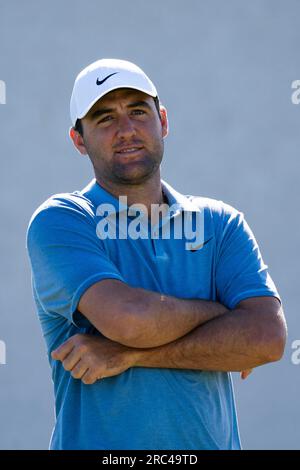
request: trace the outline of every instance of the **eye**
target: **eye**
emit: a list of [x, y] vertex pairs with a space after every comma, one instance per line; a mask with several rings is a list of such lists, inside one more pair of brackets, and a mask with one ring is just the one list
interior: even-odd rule
[[138, 115], [142, 114], [146, 114], [144, 110], [140, 109], [135, 109], [137, 110], [133, 110], [133, 113]]
[[110, 115], [108, 115], [106, 116], [97, 123], [103, 123], [108, 121], [113, 118], [112, 117], [112, 116]]

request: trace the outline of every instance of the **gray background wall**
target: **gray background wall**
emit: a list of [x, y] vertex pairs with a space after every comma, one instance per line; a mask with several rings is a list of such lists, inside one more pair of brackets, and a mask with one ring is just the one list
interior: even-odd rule
[[7, 343], [7, 365], [0, 365], [0, 449], [47, 449], [54, 417], [52, 387], [44, 346], [31, 295], [30, 272], [25, 249], [25, 233], [28, 221], [35, 208], [51, 194], [80, 189], [93, 177], [89, 161], [76, 153], [68, 139], [70, 93], [75, 75], [90, 62], [103, 57], [125, 58], [139, 64], [154, 81], [169, 112], [170, 134], [167, 139], [163, 171], [164, 178], [181, 191], [222, 199], [243, 211], [258, 240], [265, 260], [282, 296], [289, 327], [289, 336], [285, 356], [281, 362], [259, 368], [244, 383], [235, 375], [236, 397], [244, 448], [300, 448], [299, 430], [300, 408], [297, 392], [300, 386], [300, 368], [291, 363], [291, 341], [300, 338], [300, 323], [298, 310], [299, 278], [299, 183], [300, 107], [291, 103], [291, 82], [300, 78], [299, 46], [300, 42], [300, 2], [296, 0], [176, 0], [112, 0], [16, 1], [0, 1], [0, 79], [7, 83], [7, 103], [0, 106], [1, 197], [0, 264], [0, 339]]

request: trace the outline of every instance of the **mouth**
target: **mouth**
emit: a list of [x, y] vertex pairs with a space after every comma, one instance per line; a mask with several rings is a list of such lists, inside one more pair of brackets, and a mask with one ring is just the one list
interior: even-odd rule
[[124, 157], [128, 156], [129, 157], [137, 155], [143, 148], [144, 147], [139, 147], [134, 146], [126, 148], [125, 148], [115, 152], [116, 154], [116, 155]]

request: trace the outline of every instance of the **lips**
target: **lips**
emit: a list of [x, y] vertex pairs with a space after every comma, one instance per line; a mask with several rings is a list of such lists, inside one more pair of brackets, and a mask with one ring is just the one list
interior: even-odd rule
[[142, 149], [144, 147], [138, 146], [131, 146], [129, 147], [124, 147], [120, 149], [118, 149], [115, 153], [119, 154], [120, 155], [129, 155], [129, 156], [134, 154]]
[[116, 151], [115, 154], [116, 157], [120, 158], [125, 161], [134, 161], [135, 159], [140, 157], [141, 151], [144, 148], [139, 146], [132, 146], [130, 147], [125, 147]]

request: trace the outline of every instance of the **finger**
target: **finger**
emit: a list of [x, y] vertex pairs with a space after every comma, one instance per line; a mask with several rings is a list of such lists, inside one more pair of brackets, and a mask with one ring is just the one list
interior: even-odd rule
[[245, 378], [247, 378], [253, 371], [253, 369], [250, 369], [246, 370], [244, 376], [245, 374]]
[[251, 373], [253, 369], [247, 369], [249, 370], [245, 370], [241, 372], [241, 376], [242, 380], [245, 380]]
[[53, 359], [63, 361], [72, 350], [74, 347], [73, 342], [69, 340], [68, 340], [54, 350], [52, 351], [51, 356]]
[[79, 361], [72, 370], [71, 373], [72, 377], [76, 379], [81, 379], [88, 370], [88, 368], [86, 364], [85, 365], [83, 361]]
[[74, 347], [72, 351], [68, 354], [62, 362], [64, 369], [68, 371], [71, 371], [81, 359], [81, 354], [78, 348]]
[[91, 385], [95, 383], [97, 381], [97, 377], [88, 369], [85, 373], [81, 378], [82, 382], [87, 385]]

